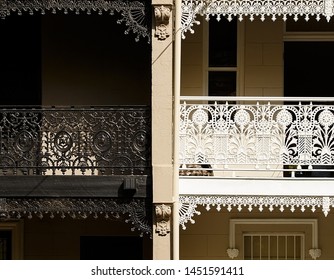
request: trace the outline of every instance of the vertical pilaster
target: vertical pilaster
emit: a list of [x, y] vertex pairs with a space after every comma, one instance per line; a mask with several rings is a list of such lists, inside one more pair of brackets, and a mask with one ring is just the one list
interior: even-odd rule
[[153, 15], [152, 26], [152, 162], [153, 184], [154, 219], [153, 228], [153, 259], [172, 259], [173, 237], [171, 220], [173, 208], [173, 178], [174, 173], [173, 164], [173, 25], [172, 21], [173, 17], [173, 0], [152, 0], [152, 10]]

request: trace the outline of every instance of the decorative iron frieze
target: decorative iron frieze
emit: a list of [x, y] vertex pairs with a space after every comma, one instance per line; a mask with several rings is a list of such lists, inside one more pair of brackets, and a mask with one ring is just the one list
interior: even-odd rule
[[171, 206], [163, 204], [159, 205], [157, 205], [155, 206], [156, 226], [156, 232], [159, 234], [157, 235], [166, 236], [170, 231], [170, 220], [172, 212]]
[[204, 16], [206, 20], [209, 20], [210, 16], [215, 17], [219, 21], [223, 17], [227, 17], [228, 20], [232, 20], [233, 17], [237, 17], [241, 21], [244, 17], [248, 17], [251, 21], [258, 17], [263, 21], [269, 16], [274, 21], [280, 17], [285, 21], [288, 16], [292, 16], [296, 21], [299, 17], [304, 17], [306, 21], [312, 16], [318, 20], [320, 16], [324, 16], [329, 20], [333, 14], [333, 0], [256, 0], [258, 1], [240, 0], [233, 1], [227, 0], [182, 0], [182, 18], [181, 22], [182, 26], [182, 35], [184, 39], [186, 31], [194, 32], [194, 25], [199, 25], [200, 23], [197, 18], [198, 15]]
[[110, 108], [84, 108], [78, 109], [74, 108], [30, 109], [0, 109], [0, 174], [7, 175], [32, 175], [36, 174], [43, 175], [96, 175], [100, 174], [111, 175], [132, 175], [149, 174], [150, 166], [150, 113], [148, 108], [144, 107], [128, 108], [112, 107]]
[[155, 22], [155, 36], [159, 38], [157, 39], [164, 40], [171, 35], [169, 33], [168, 31], [170, 19], [171, 13], [172, 15], [171, 8], [172, 7], [161, 5], [159, 6], [155, 6], [154, 8]]
[[103, 0], [92, 0], [88, 1], [82, 0], [77, 1], [67, 0], [58, 0], [54, 1], [46, 0], [24, 0], [22, 1], [10, 0], [0, 1], [0, 17], [5, 18], [13, 12], [20, 14], [27, 13], [31, 14], [38, 13], [44, 14], [48, 11], [55, 13], [62, 11], [66, 14], [70, 12], [74, 12], [78, 14], [82, 12], [89, 14], [96, 12], [99, 14], [108, 13], [112, 15], [117, 12], [121, 17], [116, 23], [124, 23], [127, 28], [124, 33], [128, 34], [131, 30], [136, 36], [135, 40], [137, 41], [142, 37], [146, 38], [150, 41], [150, 28], [147, 24], [148, 20], [146, 18], [149, 14], [146, 10], [147, 8], [144, 1]]
[[334, 197], [329, 197], [293, 196], [219, 196], [211, 196], [189, 195], [181, 195], [179, 200], [180, 204], [179, 214], [180, 218], [180, 224], [184, 230], [186, 227], [186, 223], [195, 223], [194, 216], [202, 213], [196, 209], [199, 205], [204, 206], [208, 212], [213, 207], [215, 207], [217, 211], [221, 211], [222, 208], [226, 208], [230, 212], [234, 207], [239, 211], [246, 209], [250, 212], [256, 207], [261, 213], [265, 208], [272, 212], [275, 208], [282, 212], [288, 208], [292, 213], [298, 208], [302, 213], [308, 209], [314, 212], [320, 208], [326, 217], [329, 213], [330, 209], [334, 207]]
[[123, 220], [127, 223], [131, 224], [131, 231], [138, 230], [143, 234], [148, 234], [151, 236], [152, 232], [148, 216], [149, 206], [145, 200], [132, 200], [110, 199], [86, 199], [64, 198], [60, 199], [54, 198], [29, 199], [8, 198], [4, 199], [0, 199], [0, 218], [5, 219], [19, 219], [23, 217], [31, 218], [34, 216], [41, 218], [47, 216], [51, 218], [58, 216], [62, 218], [69, 217], [75, 219], [85, 219], [89, 217], [97, 218], [102, 217], [108, 219], [119, 219]]

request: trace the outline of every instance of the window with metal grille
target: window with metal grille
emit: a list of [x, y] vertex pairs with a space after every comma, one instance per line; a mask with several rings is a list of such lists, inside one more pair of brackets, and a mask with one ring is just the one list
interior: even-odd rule
[[228, 256], [232, 259], [263, 260], [273, 259], [278, 260], [289, 260], [318, 259], [321, 255], [321, 250], [318, 246], [318, 224], [317, 219], [286, 219], [275, 218], [271, 219], [230, 219], [229, 226], [229, 247], [227, 251]]
[[299, 260], [304, 259], [303, 255], [305, 244], [305, 235], [302, 233], [280, 232], [278, 233], [255, 233], [243, 233], [244, 251], [244, 259], [249, 260]]

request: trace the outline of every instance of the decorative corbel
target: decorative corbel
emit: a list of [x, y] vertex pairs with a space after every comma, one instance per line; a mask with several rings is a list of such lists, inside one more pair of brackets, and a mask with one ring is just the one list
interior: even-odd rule
[[229, 248], [227, 249], [227, 253], [229, 257], [229, 258], [233, 259], [238, 257], [239, 253], [239, 250], [234, 248]]
[[315, 260], [320, 257], [322, 252], [321, 249], [314, 248], [312, 249], [311, 250], [310, 248], [309, 253], [312, 258], [313, 259]]
[[156, 6], [154, 7], [155, 25], [155, 36], [159, 38], [157, 39], [164, 40], [170, 36], [168, 29], [171, 13], [171, 6], [167, 6], [161, 5], [160, 6]]
[[161, 236], [166, 236], [170, 231], [170, 222], [171, 212], [172, 214], [171, 206], [168, 206], [164, 204], [160, 204], [162, 205], [157, 205], [155, 206], [156, 224], [156, 232]]

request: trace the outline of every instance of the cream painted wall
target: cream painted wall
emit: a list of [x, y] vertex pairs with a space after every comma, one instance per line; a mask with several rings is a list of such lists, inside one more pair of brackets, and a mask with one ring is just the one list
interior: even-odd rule
[[[180, 230], [180, 259], [229, 259], [226, 250], [229, 246], [229, 219], [265, 219], [281, 218], [292, 219], [312, 219], [316, 218], [318, 221], [318, 245], [322, 252], [320, 259], [334, 259], [334, 245], [333, 241], [334, 231], [334, 213], [330, 213], [326, 218], [320, 210], [313, 213], [309, 210], [303, 213], [297, 210], [293, 213], [287, 208], [283, 213], [279, 211], [270, 212], [266, 209], [262, 213], [255, 209], [250, 213], [246, 208], [241, 212], [234, 210], [228, 213], [225, 208], [219, 212], [212, 208], [209, 212], [203, 206], [197, 209], [202, 213], [199, 216], [195, 215], [195, 224], [186, 223], [186, 230]], [[308, 253], [305, 259], [311, 259]], [[307, 252], [309, 248], [305, 248]]]
[[246, 96], [283, 96], [283, 77], [284, 73], [283, 62], [283, 40], [284, 22], [279, 20], [274, 22], [270, 20], [263, 22], [258, 19], [252, 22], [245, 20], [245, 31], [244, 68], [244, 91]]
[[47, 15], [42, 17], [42, 105], [149, 105], [151, 96], [150, 51], [150, 46], [145, 38], [136, 43], [134, 34], [124, 35], [125, 25], [116, 24], [114, 17], [106, 15], [102, 16], [96, 15], [59, 15]]
[[189, 32], [185, 33], [186, 39], [182, 39], [181, 54], [181, 95], [188, 96], [192, 96], [203, 95], [203, 24], [198, 25], [194, 25], [194, 29], [195, 33], [193, 35]]
[[[239, 91], [247, 96], [283, 96], [283, 37], [284, 25], [283, 21], [275, 21], [267, 20], [263, 22], [259, 20], [251, 21], [244, 19], [244, 34], [239, 35], [244, 38], [244, 46], [240, 48], [238, 55], [242, 57], [243, 63], [239, 67], [239, 74], [242, 78], [239, 83]], [[198, 26], [194, 26], [195, 34], [186, 33], [186, 38], [182, 43], [182, 76], [181, 95], [188, 96], [204, 95], [203, 66], [204, 44], [203, 31], [205, 24], [202, 23]]]

